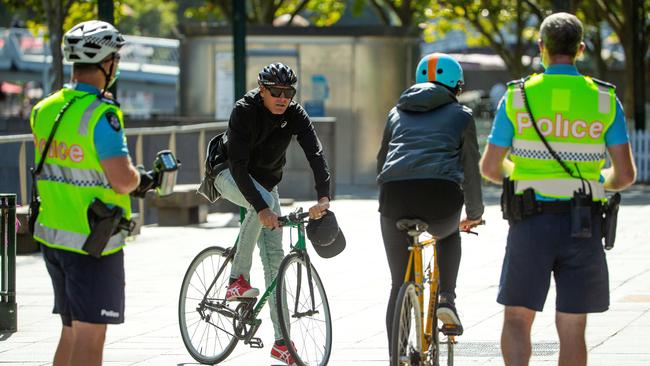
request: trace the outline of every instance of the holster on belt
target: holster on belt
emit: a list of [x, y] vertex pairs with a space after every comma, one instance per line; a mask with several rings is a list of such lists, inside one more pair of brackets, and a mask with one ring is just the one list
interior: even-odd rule
[[123, 218], [123, 208], [116, 206], [110, 208], [99, 199], [95, 199], [89, 207], [87, 213], [90, 232], [82, 248], [85, 251], [90, 255], [96, 258], [100, 258], [111, 237], [116, 234], [121, 230], [131, 231], [133, 226], [134, 222]]
[[514, 214], [512, 211], [513, 202], [515, 194], [514, 193], [514, 181], [510, 180], [509, 177], [504, 177], [502, 185], [503, 189], [500, 200], [500, 203], [502, 211], [503, 219], [510, 220], [514, 219]]
[[515, 190], [514, 181], [510, 180], [508, 176], [503, 179], [503, 191], [501, 197], [501, 206], [504, 220], [506, 218], [509, 222], [518, 221], [524, 218], [527, 214], [529, 212], [534, 209], [535, 202], [534, 191], [529, 192], [527, 189], [523, 195], [516, 195]]
[[620, 193], [616, 192], [613, 196], [609, 198], [607, 203], [603, 207], [603, 211], [604, 217], [602, 223], [602, 233], [604, 240], [604, 248], [607, 250], [613, 249], [614, 245], [616, 236], [617, 220], [618, 213], [621, 197]]

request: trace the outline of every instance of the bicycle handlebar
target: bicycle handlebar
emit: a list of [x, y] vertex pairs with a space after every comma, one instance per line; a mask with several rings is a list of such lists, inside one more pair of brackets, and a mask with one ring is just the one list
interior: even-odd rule
[[305, 218], [309, 217], [309, 212], [302, 212], [302, 208], [298, 208], [297, 210], [287, 215], [278, 217], [278, 221], [281, 227], [284, 226], [288, 225], [293, 224], [303, 223]]
[[[472, 231], [470, 227], [469, 229], [465, 230], [462, 230], [460, 231], [468, 234], [473, 234], [478, 236], [478, 232]], [[486, 222], [483, 218], [479, 223], [472, 227], [472, 228], [480, 225], [485, 225], [486, 223]]]

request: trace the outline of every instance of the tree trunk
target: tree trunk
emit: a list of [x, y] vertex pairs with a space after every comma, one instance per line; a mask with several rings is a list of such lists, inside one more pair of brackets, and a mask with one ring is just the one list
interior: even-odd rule
[[50, 48], [52, 59], [50, 74], [52, 76], [52, 80], [50, 90], [57, 90], [62, 88], [63, 84], [63, 57], [61, 48], [63, 32], [64, 11], [63, 2], [62, 0], [43, 0], [45, 10], [46, 8], [47, 18]]
[[608, 68], [606, 63], [602, 56], [602, 46], [603, 44], [601, 35], [601, 28], [599, 24], [597, 24], [594, 31], [589, 33], [591, 33], [589, 38], [591, 43], [590, 47], [587, 47], [587, 51], [594, 62], [594, 73], [597, 78], [602, 79], [606, 78], [607, 70]]

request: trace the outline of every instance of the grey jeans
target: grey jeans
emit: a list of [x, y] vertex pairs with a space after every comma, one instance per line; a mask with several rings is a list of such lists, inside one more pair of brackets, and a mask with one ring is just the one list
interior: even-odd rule
[[[247, 210], [245, 217], [241, 224], [236, 253], [232, 265], [230, 278], [236, 278], [242, 275], [248, 282], [252, 265], [252, 256], [255, 243], [257, 242], [263, 266], [266, 286], [270, 286], [276, 275], [284, 255], [282, 244], [282, 229], [271, 230], [263, 227], [259, 219], [256, 211], [239, 190], [229, 170], [225, 169], [216, 176], [214, 184], [216, 188], [223, 197]], [[256, 187], [271, 210], [281, 216], [279, 196], [277, 186], [269, 192], [251, 177]], [[269, 301], [272, 322], [274, 327], [275, 339], [283, 339], [276, 310], [275, 294], [271, 294]]]

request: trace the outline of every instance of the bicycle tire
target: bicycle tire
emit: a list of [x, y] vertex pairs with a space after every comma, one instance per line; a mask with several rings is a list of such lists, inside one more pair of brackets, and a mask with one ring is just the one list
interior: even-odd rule
[[[323, 284], [317, 272], [304, 252], [290, 254], [283, 259], [278, 272], [276, 292], [276, 306], [281, 329], [284, 338], [287, 343], [289, 352], [298, 366], [324, 366], [328, 364], [332, 348], [332, 323], [329, 305]], [[310, 326], [323, 323], [325, 329], [318, 334], [311, 334], [309, 328], [298, 322], [302, 319], [307, 320]], [[310, 269], [314, 303], [312, 305], [312, 298], [307, 271], [307, 262]], [[311, 309], [319, 311], [313, 316], [306, 313]], [[294, 331], [294, 337], [290, 336], [292, 327]], [[297, 334], [303, 335], [303, 339], [298, 339]], [[304, 336], [306, 332], [310, 334], [308, 338]], [[296, 319], [290, 324], [286, 321]], [[315, 309], [311, 308], [315, 304]]]
[[[225, 248], [214, 246], [203, 250], [192, 260], [183, 279], [179, 295], [179, 302], [178, 313], [181, 336], [187, 350], [194, 359], [203, 364], [216, 364], [226, 359], [232, 352], [237, 344], [238, 340], [232, 333], [230, 337], [222, 343], [218, 333], [219, 327], [214, 324], [220, 325], [224, 329], [232, 329], [232, 320], [220, 320], [216, 322], [210, 322], [214, 314], [221, 315], [216, 312], [201, 306], [205, 293], [220, 269], [222, 270], [210, 292], [210, 299], [225, 298], [225, 292], [229, 281], [231, 260], [225, 255]], [[214, 329], [215, 339], [214, 352], [210, 353], [209, 342], [212, 327]], [[201, 338], [198, 343], [193, 339], [200, 327], [202, 329]], [[200, 308], [210, 314], [207, 320], [199, 313]], [[196, 325], [196, 329], [192, 332], [189, 327]], [[203, 343], [203, 337], [207, 332], [207, 337]], [[215, 257], [218, 264], [215, 269]], [[188, 293], [191, 293], [192, 297], [188, 298]], [[217, 341], [221, 348], [217, 349]]]
[[407, 282], [402, 285], [396, 299], [396, 304], [391, 331], [391, 355], [390, 366], [418, 366], [423, 365], [422, 334], [423, 330], [422, 317], [415, 284], [412, 282]]

